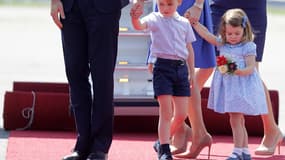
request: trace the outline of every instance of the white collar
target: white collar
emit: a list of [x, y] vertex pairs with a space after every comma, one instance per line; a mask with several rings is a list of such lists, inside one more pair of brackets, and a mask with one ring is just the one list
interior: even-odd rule
[[172, 19], [179, 20], [180, 16], [178, 13], [179, 12], [176, 12], [172, 15], [174, 16], [169, 17], [165, 17], [159, 12], [158, 11], [158, 15], [163, 18], [168, 19]]

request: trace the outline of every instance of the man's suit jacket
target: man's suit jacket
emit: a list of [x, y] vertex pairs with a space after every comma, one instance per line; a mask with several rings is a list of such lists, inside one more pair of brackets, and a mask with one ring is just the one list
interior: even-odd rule
[[[128, 4], [129, 4], [129, 0], [93, 0], [93, 4], [95, 4], [95, 7], [99, 12], [104, 13], [109, 13], [116, 12], [124, 7]], [[64, 10], [65, 12], [69, 12], [71, 10], [74, 0], [61, 0], [63, 4]], [[79, 6], [82, 3], [86, 3], [88, 1], [90, 2], [90, 0], [82, 0], [78, 0]]]

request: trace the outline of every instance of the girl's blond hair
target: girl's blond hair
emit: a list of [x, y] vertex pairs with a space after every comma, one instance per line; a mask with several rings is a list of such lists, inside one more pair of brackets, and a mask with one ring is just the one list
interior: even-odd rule
[[246, 42], [253, 41], [254, 37], [254, 36], [250, 22], [246, 14], [242, 9], [236, 8], [235, 9], [231, 9], [227, 10], [221, 18], [221, 20], [219, 28], [219, 34], [221, 37], [223, 45], [225, 43], [226, 43], [225, 27], [227, 23], [228, 24], [234, 27], [236, 27], [240, 26], [244, 28], [244, 33], [241, 42]]

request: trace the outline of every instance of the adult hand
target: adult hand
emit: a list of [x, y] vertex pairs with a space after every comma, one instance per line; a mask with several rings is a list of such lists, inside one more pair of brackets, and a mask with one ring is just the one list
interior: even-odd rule
[[198, 7], [193, 5], [192, 7], [191, 7], [185, 12], [184, 17], [185, 17], [189, 20], [191, 24], [194, 24], [198, 22], [200, 18], [202, 10], [203, 9], [198, 8]]
[[131, 17], [137, 19], [143, 14], [144, 6], [144, 0], [137, 0], [133, 1], [134, 4], [133, 5], [130, 12]]
[[65, 17], [63, 6], [61, 1], [59, 0], [51, 0], [51, 7], [50, 14], [52, 17], [55, 24], [61, 29], [63, 26], [61, 22], [60, 21], [60, 16], [63, 20]]

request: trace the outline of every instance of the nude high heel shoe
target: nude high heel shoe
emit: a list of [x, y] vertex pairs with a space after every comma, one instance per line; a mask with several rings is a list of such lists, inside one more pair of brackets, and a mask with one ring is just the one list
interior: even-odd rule
[[212, 143], [212, 139], [211, 135], [207, 134], [201, 139], [201, 140], [195, 149], [196, 150], [192, 149], [192, 147], [191, 145], [190, 152], [188, 151], [181, 154], [175, 155], [174, 156], [178, 158], [189, 158], [191, 159], [196, 158], [205, 147], [208, 147], [208, 159], [210, 159], [210, 152]]
[[277, 145], [278, 147], [278, 154], [280, 154], [280, 147], [284, 139], [284, 138], [281, 132], [276, 136], [274, 143], [273, 144], [273, 145], [268, 147], [263, 144], [263, 143], [255, 150], [255, 154], [258, 155], [273, 155], [275, 152]]
[[[181, 143], [181, 140], [183, 144], [175, 143], [176, 140], [174, 138], [172, 141], [172, 145], [170, 146], [171, 152], [174, 156], [174, 154], [178, 154], [182, 153], [186, 151], [188, 142], [191, 138], [192, 134], [192, 132], [191, 128], [186, 128], [182, 141], [181, 139], [180, 140]], [[176, 138], [180, 138], [182, 137], [173, 137]]]

